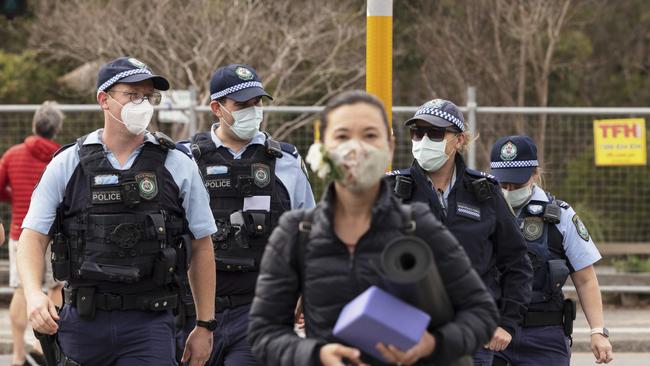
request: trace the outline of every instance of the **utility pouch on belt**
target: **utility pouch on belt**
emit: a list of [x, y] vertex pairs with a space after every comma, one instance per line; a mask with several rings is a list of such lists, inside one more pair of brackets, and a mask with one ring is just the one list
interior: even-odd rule
[[550, 282], [553, 288], [561, 290], [569, 274], [569, 270], [566, 264], [566, 260], [561, 259], [548, 260], [549, 272], [549, 276]]
[[139, 268], [114, 265], [100, 264], [86, 261], [82, 263], [80, 271], [82, 278], [90, 280], [106, 281], [126, 283], [133, 283], [140, 280], [140, 273]]
[[573, 322], [576, 317], [576, 304], [574, 300], [570, 299], [567, 299], [564, 301], [563, 312], [564, 313], [563, 318], [564, 332], [566, 336], [570, 337], [573, 332]]
[[173, 248], [165, 248], [161, 250], [158, 258], [156, 260], [154, 268], [153, 277], [154, 282], [158, 285], [161, 286], [168, 284], [172, 282], [175, 270], [176, 260], [176, 250]]
[[95, 296], [95, 287], [86, 287], [84, 288], [79, 288], [76, 292], [76, 300], [75, 302], [78, 313], [81, 318], [85, 320], [93, 320], [95, 317], [95, 309], [96, 311], [94, 295]]

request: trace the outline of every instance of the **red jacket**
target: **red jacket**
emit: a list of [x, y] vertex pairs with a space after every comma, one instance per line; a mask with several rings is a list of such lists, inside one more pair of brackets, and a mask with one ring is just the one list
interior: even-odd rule
[[28, 136], [24, 143], [16, 145], [7, 150], [0, 161], [0, 200], [10, 202], [12, 207], [12, 216], [10, 232], [10, 238], [17, 241], [22, 231], [21, 226], [29, 207], [32, 193], [42, 174], [54, 154], [61, 146], [51, 140], [37, 136]]

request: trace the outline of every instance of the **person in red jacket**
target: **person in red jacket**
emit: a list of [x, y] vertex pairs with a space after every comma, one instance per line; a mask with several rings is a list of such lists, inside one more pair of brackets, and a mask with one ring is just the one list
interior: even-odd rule
[[[13, 365], [22, 365], [26, 359], [24, 336], [26, 330], [27, 320], [25, 297], [21, 287], [16, 264], [17, 247], [23, 220], [28, 210], [33, 190], [54, 153], [59, 149], [60, 145], [52, 140], [61, 129], [64, 116], [55, 102], [46, 101], [34, 114], [32, 126], [34, 135], [27, 137], [23, 143], [13, 146], [7, 150], [0, 161], [0, 201], [10, 202], [12, 210], [9, 239], [10, 277], [10, 286], [14, 288], [14, 293], [10, 306], [10, 313], [13, 342]], [[48, 267], [45, 272], [44, 285], [53, 301], [60, 306], [62, 302], [61, 295], [62, 284], [53, 279], [50, 261], [46, 261]], [[40, 359], [40, 353], [36, 352], [32, 356]], [[40, 350], [40, 345], [36, 343], [35, 348]]]

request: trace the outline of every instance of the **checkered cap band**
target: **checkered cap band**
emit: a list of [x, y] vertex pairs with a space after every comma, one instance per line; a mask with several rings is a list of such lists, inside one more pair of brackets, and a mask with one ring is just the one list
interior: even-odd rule
[[215, 100], [233, 93], [243, 89], [255, 87], [263, 88], [262, 83], [257, 81], [249, 81], [251, 82], [246, 82], [238, 84], [215, 93], [211, 95], [211, 100]]
[[514, 168], [535, 167], [539, 166], [538, 160], [525, 160], [523, 161], [507, 161], [491, 162], [490, 166], [493, 169]]
[[98, 92], [102, 92], [109, 88], [114, 84], [121, 79], [131, 75], [140, 74], [147, 74], [152, 75], [151, 71], [145, 68], [137, 68], [139, 69], [134, 69], [121, 72], [117, 74], [105, 82], [98, 88]]
[[426, 107], [420, 109], [416, 112], [415, 116], [426, 114], [442, 118], [458, 127], [461, 131], [465, 131], [465, 127], [463, 123], [460, 119], [456, 117], [451, 114], [439, 109], [435, 108]]

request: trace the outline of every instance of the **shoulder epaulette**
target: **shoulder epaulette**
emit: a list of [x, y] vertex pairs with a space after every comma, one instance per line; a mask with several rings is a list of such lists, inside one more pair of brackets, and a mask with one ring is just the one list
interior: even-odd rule
[[499, 183], [495, 176], [491, 175], [491, 174], [476, 170], [468, 168], [466, 168], [466, 173], [471, 176], [477, 178], [485, 178], [492, 183], [496, 185], [499, 185]]
[[386, 173], [386, 175], [391, 176], [401, 175], [406, 176], [410, 176], [411, 174], [411, 169], [409, 168], [404, 168], [402, 169], [394, 170]]
[[176, 145], [174, 141], [170, 137], [163, 133], [159, 131], [157, 131], [153, 133], [154, 137], [159, 144], [162, 150], [172, 150], [176, 149]]
[[570, 207], [570, 206], [567, 202], [560, 200], [556, 199], [555, 201], [559, 207], [561, 207], [563, 209], [569, 209]]
[[189, 143], [189, 141], [187, 140], [182, 140], [184, 141], [179, 141], [175, 144], [176, 150], [177, 150], [183, 153], [189, 157], [189, 158], [193, 159], [193, 157], [191, 151], [184, 145]]
[[300, 156], [297, 147], [291, 144], [284, 142], [279, 142], [281, 150], [282, 151], [287, 153], [297, 159]]

